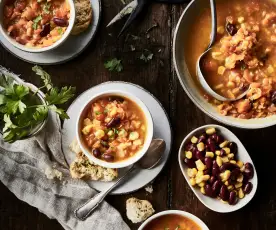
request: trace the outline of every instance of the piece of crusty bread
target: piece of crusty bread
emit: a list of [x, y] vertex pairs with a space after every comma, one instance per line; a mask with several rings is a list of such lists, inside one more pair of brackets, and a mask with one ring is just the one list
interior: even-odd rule
[[145, 220], [152, 215], [155, 211], [152, 206], [150, 202], [146, 200], [140, 200], [136, 198], [129, 198], [126, 202], [126, 212], [128, 219], [132, 221], [133, 223], [137, 223], [141, 222]]
[[71, 163], [70, 167], [70, 171], [72, 178], [81, 179], [93, 180], [100, 181], [104, 181], [106, 182], [111, 181], [117, 178], [118, 176], [118, 170], [116, 169], [105, 168], [98, 165], [90, 161], [89, 160], [81, 151], [78, 143], [75, 139], [70, 145], [71, 152], [72, 151], [76, 153], [76, 159]]

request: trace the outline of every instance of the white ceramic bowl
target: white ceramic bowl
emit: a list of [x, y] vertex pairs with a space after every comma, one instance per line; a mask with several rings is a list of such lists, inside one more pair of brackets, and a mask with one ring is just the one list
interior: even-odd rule
[[[117, 90], [109, 90], [111, 91], [106, 91], [96, 95], [91, 95], [91, 99], [86, 103], [79, 113], [77, 121], [77, 126], [76, 130], [77, 130], [76, 136], [82, 150], [87, 157], [92, 161], [101, 166], [109, 168], [121, 168], [129, 166], [135, 163], [144, 156], [148, 149], [151, 143], [153, 136], [153, 121], [150, 113], [148, 109], [144, 103], [138, 98], [132, 94]], [[138, 105], [143, 112], [147, 123], [147, 131], [146, 138], [144, 142], [143, 148], [139, 151], [133, 156], [125, 160], [117, 162], [107, 162], [97, 158], [92, 155], [91, 151], [87, 147], [83, 141], [81, 131], [82, 122], [87, 111], [90, 107], [93, 102], [102, 97], [107, 96], [121, 96], [129, 99]]]
[[[178, 157], [181, 170], [187, 182], [194, 193], [197, 197], [205, 206], [214, 211], [222, 213], [226, 213], [235, 211], [245, 206], [254, 196], [256, 192], [258, 183], [257, 173], [254, 165], [248, 153], [243, 145], [237, 137], [229, 130], [221, 126], [210, 124], [212, 125], [206, 125], [198, 128], [194, 130], [186, 136], [181, 145], [179, 151], [179, 155]], [[237, 154], [238, 159], [245, 163], [250, 162], [254, 167], [254, 177], [250, 181], [253, 185], [252, 191], [248, 195], [247, 193], [243, 199], [239, 199], [237, 204], [233, 205], [225, 204], [215, 198], [211, 198], [202, 194], [199, 188], [194, 187], [190, 185], [189, 178], [187, 171], [188, 167], [184, 164], [184, 149], [185, 145], [189, 142], [192, 136], [201, 134], [207, 129], [211, 127], [214, 127], [217, 131], [219, 133], [227, 140], [232, 141], [236, 143], [238, 147], [238, 156]]]
[[0, 2], [0, 36], [4, 36], [12, 45], [19, 49], [27, 52], [36, 53], [45, 52], [53, 49], [59, 46], [64, 42], [66, 41], [66, 40], [69, 36], [74, 25], [75, 19], [75, 10], [74, 1], [72, 0], [65, 0], [68, 1], [70, 8], [70, 17], [68, 26], [65, 32], [60, 39], [50, 46], [41, 48], [32, 47], [28, 47], [19, 43], [9, 36], [6, 30], [3, 26], [3, 17], [4, 17], [3, 13], [5, 2], [8, 0], [3, 0], [1, 1]]
[[225, 124], [241, 128], [251, 129], [255, 129], [267, 127], [271, 126], [276, 124], [276, 115], [264, 118], [252, 119], [247, 120], [243, 119], [234, 118], [229, 116], [223, 116], [217, 111], [216, 107], [208, 103], [199, 90], [193, 75], [192, 77], [186, 63], [186, 59], [185, 55], [186, 49], [184, 45], [188, 40], [188, 34], [190, 34], [191, 28], [192, 23], [198, 21], [198, 18], [204, 9], [209, 6], [209, 1], [203, 0], [193, 0], [187, 7], [184, 11], [180, 18], [175, 30], [173, 42], [173, 59], [175, 68], [180, 82], [185, 91], [190, 98], [195, 104], [199, 108], [205, 113], [214, 119]]
[[187, 212], [178, 210], [167, 210], [169, 211], [164, 211], [156, 214], [152, 216], [148, 219], [140, 226], [138, 230], [144, 230], [147, 225], [152, 221], [162, 216], [170, 215], [174, 214], [175, 215], [179, 215], [190, 219], [196, 223], [201, 229], [202, 230], [209, 230], [209, 229], [202, 220], [201, 220], [197, 217]]

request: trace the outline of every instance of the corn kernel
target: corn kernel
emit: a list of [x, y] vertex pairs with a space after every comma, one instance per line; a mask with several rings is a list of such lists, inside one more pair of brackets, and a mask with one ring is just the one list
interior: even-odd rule
[[238, 21], [239, 23], [243, 23], [244, 21], [244, 17], [238, 17]]
[[205, 146], [203, 142], [201, 142], [197, 144], [197, 148], [199, 151], [203, 151], [205, 148]]
[[227, 156], [223, 157], [221, 157], [222, 162], [225, 163], [229, 162], [229, 160]]
[[190, 184], [193, 186], [197, 185], [196, 184], [196, 182], [195, 178], [191, 178], [190, 180]]
[[206, 183], [204, 181], [200, 183], [197, 185], [200, 187], [204, 187]]
[[221, 155], [221, 151], [220, 150], [216, 150], [215, 153], [218, 157], [219, 156]]
[[197, 160], [195, 163], [198, 170], [202, 171], [206, 169], [206, 167], [202, 162], [201, 160]]
[[200, 190], [202, 194], [205, 194], [205, 190], [204, 187], [200, 187], [202, 188]]
[[272, 65], [269, 65], [267, 69], [267, 72], [270, 74], [274, 73], [274, 69]]
[[235, 188], [241, 188], [243, 184], [240, 182], [239, 182], [235, 184]]
[[206, 152], [206, 156], [205, 154], [206, 157], [213, 158], [214, 157], [214, 153], [212, 152]]
[[224, 26], [219, 26], [217, 29], [217, 33], [222, 34], [223, 34], [225, 30], [224, 31]]
[[222, 148], [226, 147], [229, 143], [229, 141], [225, 140], [227, 141], [222, 142], [219, 146], [221, 148]]
[[222, 53], [220, 52], [212, 52], [211, 54], [213, 59], [217, 60], [221, 60], [222, 58]]
[[230, 155], [229, 153], [227, 157], [230, 159], [233, 159], [234, 158], [234, 154], [232, 152]]
[[243, 174], [240, 174], [237, 178], [237, 182], [240, 182], [240, 184], [243, 180]]
[[88, 118], [86, 118], [85, 120], [84, 118], [83, 125], [85, 126], [92, 125], [92, 121]]
[[211, 135], [215, 133], [216, 133], [216, 132], [215, 128], [209, 128], [206, 130], [206, 134]]
[[235, 86], [236, 86], [234, 82], [230, 81], [225, 85], [229, 88], [235, 88]]
[[92, 132], [93, 126], [94, 125], [89, 125], [85, 126], [82, 130], [82, 133], [86, 135], [90, 134], [91, 130]]
[[230, 177], [231, 173], [230, 170], [226, 170], [225, 172], [220, 174], [221, 179], [223, 182], [227, 181]]
[[221, 199], [220, 201], [225, 204], [228, 204], [228, 201], [225, 201]]
[[95, 133], [95, 137], [99, 139], [100, 139], [105, 136], [105, 132], [102, 130], [97, 130]]
[[223, 88], [224, 86], [224, 84], [218, 84], [218, 85], [213, 88], [217, 90], [218, 90]]
[[217, 156], [216, 160], [216, 164], [217, 163], [219, 167], [222, 166], [222, 160], [220, 156]]
[[234, 160], [230, 160], [230, 163], [235, 164], [236, 164], [236, 161]]
[[240, 169], [241, 172], [244, 172], [245, 170], [245, 166], [243, 165]]
[[219, 75], [223, 75], [226, 69], [224, 66], [219, 66], [218, 69], [218, 71], [217, 71]]
[[238, 192], [238, 197], [241, 199], [245, 198], [243, 197], [245, 196], [243, 191], [241, 187]]
[[226, 188], [230, 191], [232, 191], [234, 189], [233, 185], [230, 185]]
[[198, 171], [197, 170], [196, 168], [189, 168], [187, 171], [189, 177], [192, 178], [196, 176]]
[[201, 170], [197, 171], [196, 177], [200, 177], [204, 175], [203, 171], [199, 171]]
[[238, 160], [237, 163], [237, 164], [241, 169], [243, 165], [244, 165], [242, 161]]
[[191, 138], [191, 142], [195, 144], [198, 142], [198, 138], [194, 136]]
[[226, 147], [222, 149], [227, 153], [225, 154], [230, 154], [231, 150], [230, 152], [230, 148]]
[[204, 181], [206, 181], [210, 179], [210, 176], [208, 175], [204, 175], [202, 176], [196, 177], [196, 183], [198, 184]]
[[191, 159], [192, 157], [192, 152], [190, 151], [186, 151], [185, 154], [186, 158]]

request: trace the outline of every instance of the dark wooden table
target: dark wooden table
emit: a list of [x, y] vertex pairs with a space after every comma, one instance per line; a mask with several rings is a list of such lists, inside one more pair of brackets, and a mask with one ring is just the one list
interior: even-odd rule
[[[130, 34], [142, 37], [138, 40], [124, 37], [117, 40], [116, 35], [124, 22], [118, 23], [108, 30], [104, 27], [122, 7], [121, 0], [103, 0], [103, 15], [100, 28], [95, 39], [79, 57], [65, 64], [44, 67], [53, 77], [53, 82], [59, 86], [70, 84], [76, 86], [78, 95], [92, 86], [106, 81], [115, 80], [127, 81], [140, 85], [150, 91], [161, 101], [168, 113], [174, 130], [174, 141], [170, 159], [165, 168], [153, 184], [154, 192], [150, 194], [146, 193], [144, 189], [131, 194], [107, 198], [108, 202], [120, 211], [124, 219], [133, 229], [137, 229], [138, 225], [131, 224], [126, 217], [125, 208], [125, 200], [133, 196], [151, 201], [157, 212], [169, 209], [176, 209], [188, 211], [202, 219], [212, 230], [247, 230], [251, 229], [262, 230], [271, 230], [276, 229], [276, 143], [275, 139], [276, 133], [276, 127], [259, 130], [243, 130], [235, 128], [231, 128], [245, 145], [254, 161], [259, 177], [259, 184], [256, 196], [247, 206], [240, 210], [229, 214], [219, 214], [209, 210], [196, 198], [181, 174], [177, 159], [178, 148], [185, 135], [193, 129], [204, 124], [217, 123], [202, 112], [193, 104], [182, 89], [175, 72], [172, 61], [172, 40], [175, 26], [186, 4], [174, 6], [159, 4], [152, 4], [141, 18], [139, 22], [129, 30]], [[49, 219], [36, 209], [17, 199], [4, 185], [0, 183], [0, 229], [7, 230], [61, 230], [62, 228], [57, 221]], [[40, 81], [31, 71], [32, 65], [18, 59], [0, 46], [0, 64], [19, 74], [26, 80], [36, 84]], [[124, 70], [120, 73], [110, 73], [104, 67], [103, 63], [107, 60], [115, 57], [122, 59]], [[145, 49], [150, 50], [154, 55], [152, 60], [146, 63], [139, 58]], [[146, 34], [147, 29], [156, 24], [159, 25]], [[136, 47], [135, 51], [131, 51], [130, 45]]]

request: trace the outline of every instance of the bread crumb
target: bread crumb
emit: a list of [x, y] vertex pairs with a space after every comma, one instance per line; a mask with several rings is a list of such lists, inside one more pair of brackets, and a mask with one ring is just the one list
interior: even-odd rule
[[52, 180], [56, 178], [60, 180], [61, 181], [63, 177], [62, 171], [61, 173], [59, 170], [48, 167], [47, 169], [46, 167], [45, 174], [47, 178]]
[[151, 193], [153, 193], [153, 189], [152, 185], [147, 185], [149, 186], [145, 187], [146, 192]]
[[140, 200], [136, 198], [129, 198], [126, 202], [126, 212], [128, 219], [132, 221], [133, 223], [137, 223], [141, 222], [145, 220], [152, 215], [155, 211], [152, 206], [150, 202], [146, 200]]

